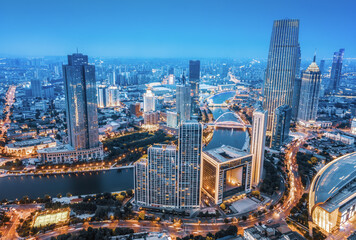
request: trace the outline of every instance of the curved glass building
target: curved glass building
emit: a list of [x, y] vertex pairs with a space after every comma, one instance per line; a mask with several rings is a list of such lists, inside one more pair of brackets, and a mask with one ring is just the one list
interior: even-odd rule
[[309, 196], [309, 214], [312, 218], [313, 223], [320, 227], [324, 232], [330, 233], [339, 228], [344, 223], [355, 215], [356, 209], [356, 152], [340, 157], [323, 167], [314, 178], [311, 185]]

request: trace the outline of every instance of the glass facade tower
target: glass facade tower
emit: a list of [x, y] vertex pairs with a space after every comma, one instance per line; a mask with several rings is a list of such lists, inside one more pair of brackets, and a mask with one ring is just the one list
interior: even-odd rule
[[177, 85], [176, 88], [176, 107], [178, 116], [178, 120], [179, 122], [183, 121], [190, 120], [191, 114], [191, 98], [190, 94], [191, 90], [190, 84], [186, 83], [184, 75], [183, 74], [182, 83]]
[[317, 117], [318, 106], [319, 100], [319, 96], [321, 81], [321, 73], [316, 63], [314, 57], [314, 60], [303, 74], [301, 87], [300, 94], [300, 98], [298, 116], [298, 120], [307, 121], [315, 121]]
[[75, 150], [88, 149], [98, 147], [100, 143], [99, 141], [98, 128], [97, 103], [96, 91], [95, 68], [94, 66], [88, 64], [88, 56], [79, 53], [71, 55], [68, 55], [68, 64], [63, 66], [64, 86], [66, 101], [67, 122], [69, 143]]
[[191, 60], [189, 62], [189, 81], [191, 88], [191, 98], [192, 96], [191, 102], [192, 100], [191, 107], [192, 115], [196, 115], [196, 117], [199, 113], [199, 92], [200, 72], [200, 61], [198, 60], [195, 61]]
[[332, 91], [337, 91], [340, 85], [340, 81], [342, 68], [343, 58], [345, 49], [340, 49], [339, 52], [334, 52], [332, 65], [330, 78], [329, 89]]
[[300, 49], [298, 40], [299, 30], [299, 20], [292, 19], [274, 20], [271, 38], [264, 86], [264, 95], [263, 108], [268, 111], [267, 131], [270, 135], [273, 131], [273, 122], [275, 109], [283, 105], [287, 105], [292, 108], [293, 89], [295, 78], [299, 71], [297, 68], [300, 66]]

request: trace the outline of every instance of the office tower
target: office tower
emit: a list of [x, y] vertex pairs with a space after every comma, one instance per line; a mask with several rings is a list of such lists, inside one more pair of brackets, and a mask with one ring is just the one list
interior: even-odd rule
[[190, 120], [191, 114], [191, 102], [192, 104], [191, 98], [191, 94], [190, 96], [191, 90], [190, 85], [186, 83], [186, 80], [184, 75], [183, 75], [181, 84], [176, 85], [176, 108], [178, 116], [178, 122], [189, 120]]
[[167, 111], [167, 127], [173, 128], [177, 128], [178, 126], [178, 116], [176, 112]]
[[179, 167], [179, 179], [178, 186], [179, 192], [178, 203], [181, 208], [199, 208], [200, 204], [201, 173], [202, 142], [202, 133], [203, 129], [201, 124], [197, 121], [186, 121], [181, 123], [178, 133], [179, 157], [178, 165]]
[[54, 86], [51, 84], [45, 84], [47, 85], [43, 85], [42, 88], [42, 93], [43, 97], [49, 99], [53, 99], [54, 97]]
[[100, 108], [108, 107], [109, 105], [109, 101], [108, 90], [107, 86], [103, 85], [99, 85], [97, 89], [97, 92], [98, 106]]
[[292, 118], [295, 122], [297, 120], [299, 107], [300, 97], [301, 86], [302, 80], [301, 78], [295, 78], [293, 94], [292, 114]]
[[78, 54], [68, 55], [68, 65], [63, 65], [64, 87], [66, 99], [66, 113], [68, 132], [68, 137], [70, 145], [76, 150], [87, 149], [97, 147], [99, 146], [98, 124], [96, 91], [95, 68], [94, 66], [88, 64], [88, 56], [77, 53]]
[[300, 45], [298, 42], [297, 57], [297, 62], [296, 69], [296, 73], [295, 77], [298, 78], [302, 77], [301, 76], [301, 72], [300, 68], [301, 62], [301, 50]]
[[324, 74], [325, 68], [325, 60], [321, 60], [320, 63], [319, 67], [321, 74]]
[[200, 61], [198, 60], [195, 61], [191, 60], [189, 62], [189, 81], [191, 88], [191, 97], [192, 95], [191, 103], [192, 115], [198, 115], [199, 109], [199, 92], [200, 72]]
[[42, 89], [40, 88], [42, 88], [41, 84], [42, 85], [40, 80], [38, 79], [32, 79], [31, 81], [31, 85], [32, 97], [42, 97]]
[[115, 68], [110, 75], [110, 77], [109, 82], [111, 86], [117, 85], [116, 84], [116, 75]]
[[225, 63], [222, 64], [221, 72], [221, 76], [222, 78], [226, 78], [228, 74], [229, 70], [229, 66]]
[[148, 88], [146, 92], [143, 97], [144, 103], [144, 112], [156, 111], [155, 110], [155, 96], [153, 92], [152, 92], [150, 88]]
[[298, 121], [315, 121], [317, 117], [318, 106], [319, 100], [319, 96], [321, 81], [321, 73], [315, 61], [315, 56], [314, 60], [307, 69], [307, 70], [303, 72], [301, 88], [300, 93], [300, 98], [298, 116]]
[[340, 49], [339, 52], [334, 52], [332, 65], [331, 72], [330, 76], [329, 89], [331, 92], [335, 92], [339, 90], [338, 89], [340, 85], [340, 81], [342, 69], [342, 65], [344, 53], [345, 49]]
[[170, 74], [174, 75], [174, 67], [169, 67], [168, 71], [168, 75], [172, 75]]
[[266, 110], [260, 109], [256, 109], [253, 114], [252, 131], [251, 150], [251, 154], [253, 154], [252, 161], [252, 169], [251, 186], [258, 186], [262, 178], [263, 169], [264, 163], [264, 159], [265, 143], [267, 123], [268, 114]]
[[292, 109], [287, 105], [283, 105], [275, 109], [275, 113], [274, 116], [272, 129], [273, 129], [272, 135], [271, 148], [275, 149], [279, 149], [288, 138], [289, 136], [289, 131], [291, 116]]
[[297, 72], [297, 68], [299, 64], [300, 54], [300, 49], [298, 40], [299, 30], [299, 20], [285, 19], [274, 21], [271, 38], [264, 86], [264, 97], [263, 108], [268, 111], [267, 131], [269, 135], [275, 130], [272, 128], [275, 109], [283, 105], [287, 105], [292, 108], [293, 88], [295, 79]]

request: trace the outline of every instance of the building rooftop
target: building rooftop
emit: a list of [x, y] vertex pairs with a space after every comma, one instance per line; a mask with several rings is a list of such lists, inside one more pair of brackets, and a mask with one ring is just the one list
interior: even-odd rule
[[48, 153], [61, 152], [74, 151], [74, 149], [71, 145], [67, 144], [63, 145], [60, 145], [55, 147], [42, 149], [37, 151], [39, 153]]
[[241, 150], [230, 146], [223, 145], [220, 147], [209, 150], [203, 152], [213, 158], [216, 162], [222, 163], [248, 156], [252, 154], [245, 152]]
[[56, 141], [52, 138], [48, 137], [43, 137], [45, 138], [33, 139], [20, 141], [12, 143], [7, 145], [9, 147], [17, 147], [19, 148], [24, 147], [35, 146], [37, 145], [51, 143]]
[[356, 195], [356, 183], [351, 181], [356, 180], [356, 152], [343, 156], [331, 162], [322, 168], [315, 177], [312, 184], [311, 189], [311, 193], [314, 193], [314, 201], [311, 201], [311, 207], [319, 203], [323, 203], [322, 206], [324, 209], [330, 212], [343, 205], [347, 202], [344, 201], [347, 199], [349, 200], [352, 199], [352, 195]]

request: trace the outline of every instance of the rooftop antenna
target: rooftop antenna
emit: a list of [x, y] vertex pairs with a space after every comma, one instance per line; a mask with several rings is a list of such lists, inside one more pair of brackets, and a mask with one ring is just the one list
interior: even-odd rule
[[316, 50], [315, 48], [314, 59], [313, 57], [313, 62], [316, 62]]
[[77, 51], [77, 55], [78, 53], [78, 47], [76, 49]]

